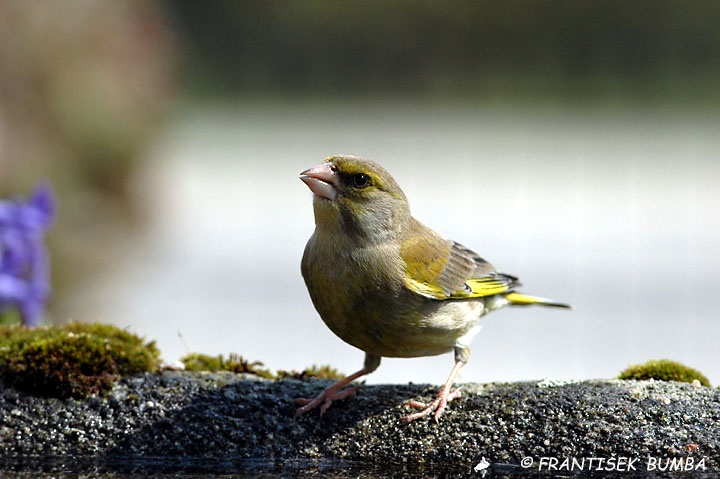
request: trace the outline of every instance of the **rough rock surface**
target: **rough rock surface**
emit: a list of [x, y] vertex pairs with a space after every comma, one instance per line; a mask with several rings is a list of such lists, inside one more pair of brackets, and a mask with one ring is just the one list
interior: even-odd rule
[[707, 472], [720, 470], [720, 390], [681, 383], [605, 380], [569, 383], [537, 382], [464, 385], [462, 400], [451, 403], [439, 424], [428, 418], [406, 425], [397, 422], [409, 410], [401, 404], [408, 399], [430, 400], [437, 391], [436, 385], [376, 385], [363, 387], [357, 396], [335, 403], [322, 418], [315, 410], [294, 421], [294, 397], [313, 397], [331, 382], [318, 380], [269, 381], [228, 373], [167, 372], [126, 378], [118, 383], [109, 395], [81, 400], [61, 400], [29, 396], [4, 386], [0, 391], [0, 460], [4, 467], [26, 472], [31, 464], [45, 464], [44, 469], [82, 470], [92, 467], [110, 471], [171, 460], [186, 469], [207, 470], [209, 464], [218, 471], [284, 470], [290, 464], [320, 468], [339, 464], [371, 471], [367, 477], [381, 475], [378, 471], [441, 468], [447, 476], [454, 471], [464, 476], [484, 459], [492, 465], [487, 470], [512, 475], [533, 460], [524, 473], [548, 471], [553, 457], [559, 468], [565, 458], [585, 459], [584, 469], [619, 467], [610, 458], [636, 459], [630, 470], [646, 471], [648, 459], [660, 467], [669, 460], [703, 467]]

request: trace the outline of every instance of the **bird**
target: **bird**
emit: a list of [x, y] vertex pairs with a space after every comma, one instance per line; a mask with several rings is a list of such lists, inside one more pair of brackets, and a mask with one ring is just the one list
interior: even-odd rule
[[315, 229], [305, 247], [301, 262], [301, 272], [312, 303], [327, 327], [342, 340], [366, 353], [361, 369], [326, 388], [315, 398], [297, 398], [296, 418], [320, 406], [321, 417], [333, 402], [354, 395], [358, 389], [352, 382], [377, 370], [383, 357], [414, 358], [454, 352], [454, 365], [446, 381], [434, 400], [428, 403], [412, 400], [403, 404], [417, 411], [401, 418], [407, 423], [432, 414], [437, 422], [450, 402], [461, 397], [461, 388], [452, 389], [459, 372], [470, 358], [470, 342], [480, 329], [479, 318], [490, 312], [505, 306], [538, 305], [570, 309], [568, 304], [515, 291], [520, 284], [515, 276], [500, 272], [476, 253], [459, 243], [446, 238], [413, 217], [405, 194], [393, 177], [378, 163], [356, 155], [340, 154], [327, 157], [320, 165], [302, 171], [298, 177], [312, 191]]

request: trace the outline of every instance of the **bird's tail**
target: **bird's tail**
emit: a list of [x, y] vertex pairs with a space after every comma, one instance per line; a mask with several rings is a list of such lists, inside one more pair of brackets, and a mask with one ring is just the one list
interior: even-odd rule
[[510, 292], [504, 296], [510, 305], [517, 306], [542, 305], [543, 306], [573, 309], [571, 305], [554, 301], [549, 299], [540, 297], [527, 295], [516, 292]]

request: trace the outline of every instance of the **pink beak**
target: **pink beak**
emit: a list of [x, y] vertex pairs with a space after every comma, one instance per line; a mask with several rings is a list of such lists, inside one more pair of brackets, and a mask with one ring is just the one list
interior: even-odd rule
[[337, 199], [338, 174], [332, 168], [331, 163], [323, 163], [300, 173], [300, 178], [317, 197], [324, 198], [333, 201]]

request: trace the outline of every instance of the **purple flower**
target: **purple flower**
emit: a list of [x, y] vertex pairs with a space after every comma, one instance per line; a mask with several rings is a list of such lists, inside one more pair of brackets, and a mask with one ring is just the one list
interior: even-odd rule
[[27, 200], [18, 199], [0, 200], [0, 315], [15, 307], [20, 314], [24, 324], [31, 326], [38, 325], [50, 293], [49, 274], [49, 259], [44, 243], [44, 233], [51, 225], [55, 215], [55, 199], [50, 183], [39, 183]]

